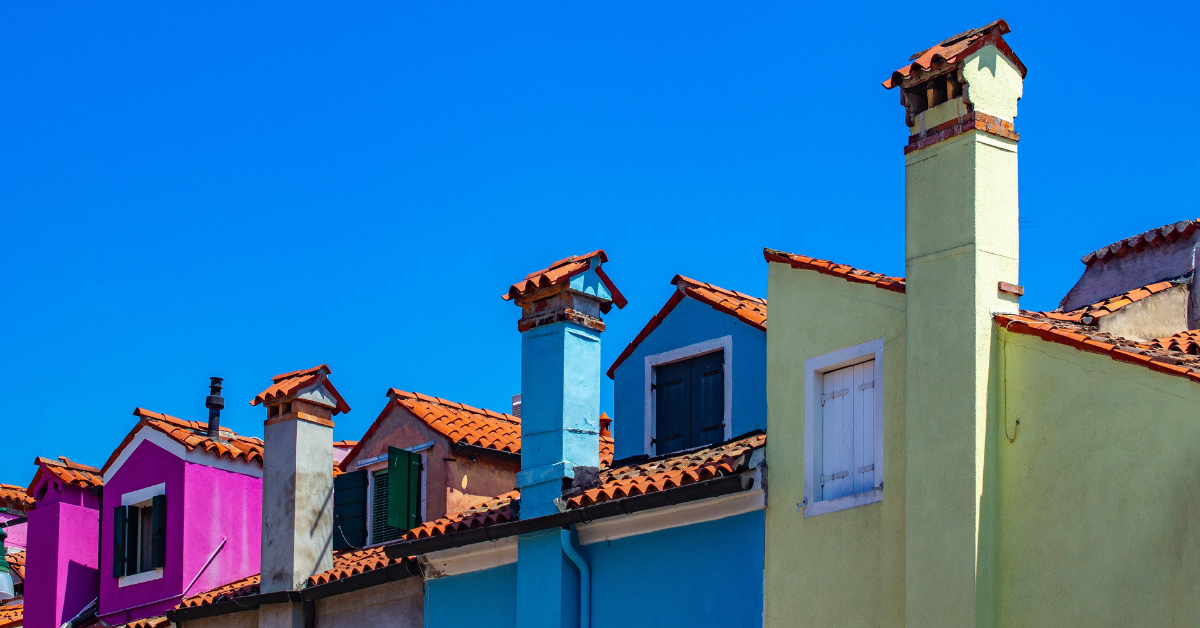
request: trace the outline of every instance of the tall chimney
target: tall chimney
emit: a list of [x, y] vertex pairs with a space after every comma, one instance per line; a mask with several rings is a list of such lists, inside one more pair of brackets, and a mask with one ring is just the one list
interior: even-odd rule
[[[329, 366], [321, 366], [275, 376], [272, 385], [253, 399], [250, 404], [266, 407], [261, 550], [261, 592], [266, 593], [301, 589], [309, 577], [332, 567], [333, 415], [351, 410], [328, 379]], [[289, 621], [286, 616], [300, 617], [301, 604], [271, 604], [260, 611], [260, 622]]]
[[[600, 334], [605, 329], [601, 316], [615, 304], [621, 308], [627, 303], [601, 267], [608, 257], [601, 250], [564, 259], [512, 286], [504, 298], [515, 302], [523, 312], [517, 326], [522, 335], [521, 387], [522, 461], [516, 480], [521, 493], [519, 518], [528, 519], [558, 512], [563, 491], [596, 484], [599, 471]], [[562, 626], [578, 615], [578, 578], [563, 551], [559, 528], [519, 536], [517, 624], [524, 627], [545, 628]]]
[[912, 63], [896, 71], [883, 86], [900, 90], [911, 138], [904, 150], [906, 170], [906, 439], [905, 444], [906, 626], [969, 626], [992, 623], [994, 607], [986, 591], [993, 591], [994, 529], [986, 516], [990, 502], [984, 486], [984, 463], [989, 457], [989, 375], [996, 329], [992, 312], [1017, 310], [1018, 235], [1017, 102], [1021, 97], [1025, 67], [1001, 37], [1010, 30], [1002, 19], [983, 27], [957, 35], [919, 54]]
[[221, 394], [223, 379], [219, 377], [210, 377], [210, 393], [206, 399], [206, 406], [209, 410], [208, 431], [208, 436], [214, 440], [219, 438], [220, 426], [220, 413], [224, 406], [224, 400]]

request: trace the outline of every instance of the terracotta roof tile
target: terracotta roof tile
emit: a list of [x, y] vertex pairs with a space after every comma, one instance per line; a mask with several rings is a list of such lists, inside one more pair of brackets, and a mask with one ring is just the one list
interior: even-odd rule
[[635, 352], [637, 348], [662, 322], [682, 300], [684, 296], [690, 297], [717, 310], [730, 315], [765, 332], [767, 315], [767, 304], [766, 300], [691, 279], [677, 274], [671, 282], [677, 289], [661, 310], [651, 319], [627, 346], [609, 368], [606, 374], [610, 379], [614, 379], [616, 369]]
[[21, 625], [23, 618], [23, 604], [9, 604], [0, 606], [0, 628], [8, 628]]
[[[520, 418], [510, 414], [500, 413], [423, 394], [404, 391], [393, 388], [388, 391], [391, 402], [406, 409], [432, 429], [441, 434], [455, 444], [463, 444], [516, 455], [521, 453]], [[381, 413], [355, 448], [344, 458], [343, 463], [352, 459], [357, 455], [363, 443], [367, 442], [377, 430], [389, 412], [390, 404]], [[612, 436], [601, 433], [600, 451], [603, 465], [606, 457], [611, 463], [613, 448]], [[602, 414], [602, 420], [608, 417]]]
[[33, 497], [28, 494], [25, 487], [14, 485], [4, 484], [0, 484], [0, 507], [12, 509], [28, 510], [32, 508], [36, 503]]
[[1008, 47], [1001, 37], [1011, 31], [1005, 20], [999, 19], [980, 28], [969, 30], [946, 39], [932, 47], [914, 54], [910, 58], [911, 64], [903, 66], [892, 73], [891, 77], [883, 82], [883, 86], [888, 89], [903, 85], [906, 80], [914, 76], [921, 80], [921, 75], [936, 72], [953, 67], [980, 48], [989, 43], [997, 45], [1018, 67], [1023, 78], [1027, 73], [1025, 66]]
[[[512, 285], [506, 294], [501, 295], [504, 300], [511, 300], [544, 289], [568, 283], [571, 278], [588, 270], [591, 266], [591, 258], [599, 258], [600, 263], [607, 263], [608, 259], [603, 249], [577, 256], [573, 256], [557, 261], [549, 267], [529, 274], [523, 280]], [[599, 266], [595, 271], [612, 295], [612, 301], [619, 308], [624, 308], [627, 303], [625, 298]]]
[[1112, 359], [1144, 366], [1153, 370], [1190, 379], [1200, 383], [1200, 359], [1197, 355], [1173, 348], [1173, 343], [1187, 343], [1186, 332], [1167, 338], [1144, 342], [1100, 332], [1088, 325], [1049, 318], [1043, 313], [1022, 311], [1018, 314], [997, 314], [994, 318], [999, 326], [1011, 332], [1037, 336], [1046, 341], [1066, 345], [1080, 350], [1109, 355]]
[[843, 278], [847, 281], [872, 284], [879, 288], [901, 293], [905, 292], [905, 279], [901, 277], [889, 277], [881, 274], [859, 269], [845, 265], [800, 255], [792, 254], [764, 247], [764, 257], [767, 262], [787, 263], [794, 268], [813, 270], [821, 273]]
[[241, 579], [183, 599], [177, 608], [187, 608], [223, 602], [236, 598], [259, 593], [260, 575], [256, 574]]
[[260, 393], [250, 401], [250, 405], [255, 406], [280, 397], [286, 397], [310, 385], [320, 382], [334, 397], [337, 403], [334, 414], [350, 412], [350, 408], [346, 402], [327, 377], [332, 370], [325, 364], [310, 368], [277, 375], [272, 378], [272, 385]]
[[102, 621], [95, 624], [101, 627], [112, 626], [112, 628], [166, 628], [172, 624], [165, 616], [158, 616], [156, 617], [146, 618], [133, 621], [126, 623], [113, 625]]
[[339, 441], [334, 441], [332, 445], [336, 448], [345, 449], [351, 449], [358, 445], [359, 441], [353, 440], [341, 440]]
[[9, 565], [13, 573], [23, 580], [25, 579], [26, 551], [19, 551], [17, 552], [9, 553], [5, 555], [5, 560]]
[[220, 439], [209, 438], [207, 422], [189, 421], [172, 416], [149, 411], [139, 407], [132, 413], [140, 419], [122, 442], [113, 452], [101, 471], [103, 473], [115, 462], [124, 448], [132, 442], [137, 432], [144, 427], [149, 427], [165, 435], [183, 445], [189, 450], [201, 450], [222, 457], [256, 463], [261, 466], [264, 447], [263, 441], [257, 438], [241, 436], [223, 426], [220, 431]]
[[1185, 353], [1191, 355], [1200, 355], [1200, 330], [1187, 330], [1168, 337], [1153, 340], [1150, 344], [1162, 350]]
[[39, 467], [29, 487], [31, 489], [38, 484], [43, 473], [49, 473], [64, 484], [86, 489], [103, 485], [102, 470], [93, 467], [74, 462], [67, 458], [60, 456], [58, 460], [41, 457], [37, 457], [34, 461]]
[[[766, 434], [755, 434], [720, 444], [658, 458], [636, 464], [607, 469], [600, 474], [601, 485], [568, 499], [568, 508], [578, 508], [617, 499], [661, 491], [749, 470], [750, 457], [754, 450], [766, 447]], [[466, 511], [424, 523], [406, 534], [404, 538], [412, 540], [507, 522], [513, 519], [513, 503], [520, 500], [520, 491], [511, 491]]]
[[1132, 253], [1139, 253], [1147, 248], [1153, 248], [1177, 241], [1182, 238], [1190, 237], [1200, 226], [1200, 219], [1177, 222], [1130, 237], [1104, 247], [1083, 256], [1081, 260], [1085, 265], [1090, 266], [1096, 262], [1123, 257]]
[[1055, 311], [1043, 312], [1039, 313], [1048, 318], [1061, 321], [1081, 323], [1089, 325], [1096, 324], [1098, 319], [1152, 295], [1166, 290], [1176, 285], [1169, 281], [1164, 281], [1137, 288], [1115, 296], [1100, 302], [1067, 312]]

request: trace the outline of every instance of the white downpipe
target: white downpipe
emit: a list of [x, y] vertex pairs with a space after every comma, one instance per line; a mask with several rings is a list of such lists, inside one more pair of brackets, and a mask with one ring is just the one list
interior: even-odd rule
[[560, 537], [563, 550], [566, 555], [576, 566], [580, 573], [580, 628], [589, 628], [590, 624], [590, 569], [587, 563], [575, 546], [572, 537], [572, 532], [568, 530], [560, 530]]

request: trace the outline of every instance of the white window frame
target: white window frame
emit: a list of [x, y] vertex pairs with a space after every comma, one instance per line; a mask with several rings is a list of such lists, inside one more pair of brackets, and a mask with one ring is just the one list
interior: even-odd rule
[[[141, 508], [151, 507], [153, 498], [165, 494], [165, 482], [152, 486], [122, 494], [120, 506], [133, 506]], [[164, 576], [164, 568], [158, 567], [147, 571], [119, 577], [118, 584], [119, 588], [160, 579]], [[141, 563], [141, 538], [142, 532], [139, 519], [139, 530], [138, 555], [137, 562]]]
[[[374, 542], [373, 522], [375, 471], [387, 469], [387, 454], [381, 456], [382, 460], [364, 465], [360, 463], [356, 468], [367, 472], [366, 529], [366, 548], [384, 544]], [[428, 458], [434, 441], [430, 441], [426, 443], [404, 449], [413, 453], [420, 453], [421, 459], [421, 517], [423, 522], [428, 520], [427, 513]]]
[[690, 345], [669, 351], [645, 356], [644, 401], [644, 454], [651, 456], [656, 456], [656, 448], [653, 443], [656, 436], [656, 404], [653, 386], [656, 382], [656, 366], [681, 361], [723, 349], [724, 389], [724, 436], [722, 440], [732, 439], [733, 370], [733, 338], [731, 334], [722, 337]]
[[[881, 501], [883, 497], [884, 460], [883, 451], [883, 337], [805, 360], [805, 381], [804, 428], [805, 438], [804, 457], [805, 461], [803, 514], [805, 518], [824, 514]], [[817, 425], [822, 416], [822, 378], [824, 374], [861, 363], [874, 359], [874, 476], [873, 489], [860, 493], [814, 502], [814, 480], [820, 472], [816, 467], [815, 447], [822, 446], [816, 441]]]

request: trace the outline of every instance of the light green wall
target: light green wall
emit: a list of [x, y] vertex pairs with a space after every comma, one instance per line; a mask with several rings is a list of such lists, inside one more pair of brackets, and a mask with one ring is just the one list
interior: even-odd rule
[[[1011, 445], [1003, 436], [1003, 425], [996, 421], [998, 486], [996, 500], [996, 613], [999, 626], [1200, 626], [1200, 402], [1200, 384], [1030, 336], [1011, 333], [1007, 341], [1008, 430], [1019, 430]], [[997, 372], [995, 394], [1003, 399], [1002, 380]]]
[[[768, 464], [770, 472], [770, 502], [766, 518], [765, 625], [769, 627], [820, 626], [902, 626], [904, 621], [904, 511], [905, 473], [904, 425], [905, 295], [773, 262], [769, 266], [768, 300], [773, 311], [768, 336]], [[804, 360], [880, 337], [884, 338], [884, 494], [883, 501], [805, 519], [797, 505], [804, 499]]]

